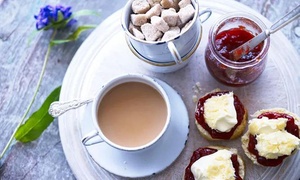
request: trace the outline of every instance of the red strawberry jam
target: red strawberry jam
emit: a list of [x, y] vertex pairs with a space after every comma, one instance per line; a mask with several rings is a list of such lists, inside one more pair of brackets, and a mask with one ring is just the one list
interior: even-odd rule
[[[246, 42], [254, 37], [254, 35], [252, 34], [243, 27], [238, 27], [240, 28], [234, 28], [226, 30], [221, 32], [216, 36], [215, 43], [217, 50], [220, 54], [226, 58], [231, 60], [231, 57], [229, 52], [233, 50]], [[261, 43], [257, 46], [247, 54], [243, 56], [238, 60], [237, 61], [239, 62], [243, 62], [248, 61], [253, 59], [261, 52], [263, 45], [263, 43]]]
[[226, 16], [213, 25], [210, 29], [208, 37], [208, 42], [205, 51], [205, 61], [208, 71], [215, 79], [224, 84], [232, 86], [243, 86], [251, 83], [257, 79], [262, 73], [265, 68], [270, 43], [270, 39], [268, 38], [258, 45], [247, 54], [243, 56], [238, 60], [234, 60], [230, 52], [263, 31], [267, 27], [257, 18], [249, 14], [237, 13]]
[[[249, 141], [248, 148], [249, 152], [256, 156], [257, 162], [265, 166], [276, 166], [282, 163], [282, 161], [288, 156], [286, 155], [281, 156], [276, 159], [268, 159], [264, 157], [260, 156], [256, 148], [255, 147], [257, 143], [256, 136], [250, 134], [249, 137]], [[288, 119], [287, 122], [285, 130], [291, 134], [299, 138], [299, 129], [297, 125], [295, 123], [295, 119], [291, 116], [287, 114], [283, 113], [273, 112], [265, 112], [258, 116], [258, 119], [261, 119], [262, 117], [266, 117], [271, 120], [272, 119], [284, 118]]]
[[[218, 151], [217, 149], [209, 148], [210, 147], [207, 147], [203, 148], [199, 148], [193, 152], [193, 154], [190, 160], [190, 162], [188, 166], [186, 167], [185, 172], [184, 180], [194, 180], [194, 177], [192, 171], [191, 173], [191, 168], [192, 164], [202, 157], [212, 154]], [[239, 168], [240, 164], [239, 164], [237, 155], [236, 154], [232, 154], [231, 159], [233, 166], [235, 170], [235, 174], [236, 180], [242, 180], [242, 179], [239, 174]]]
[[242, 122], [244, 115], [246, 112], [243, 105], [239, 99], [235, 94], [234, 96], [234, 103], [235, 109], [237, 113], [237, 124], [228, 132], [221, 132], [215, 129], [210, 128], [206, 122], [204, 116], [205, 109], [204, 108], [204, 104], [206, 100], [214, 96], [218, 96], [223, 95], [229, 93], [229, 91], [218, 91], [220, 92], [215, 92], [208, 94], [205, 96], [199, 99], [198, 103], [197, 104], [195, 114], [195, 118], [200, 125], [210, 134], [212, 138], [217, 139], [230, 139], [236, 129]]

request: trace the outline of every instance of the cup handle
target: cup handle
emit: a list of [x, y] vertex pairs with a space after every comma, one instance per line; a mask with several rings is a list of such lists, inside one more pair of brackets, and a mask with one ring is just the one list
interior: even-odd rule
[[[99, 143], [104, 142], [100, 137], [98, 131], [95, 131], [95, 130], [91, 132], [84, 136], [81, 141], [83, 142], [81, 143], [85, 146], [89, 146]], [[100, 140], [89, 143], [88, 142], [95, 137], [97, 136], [101, 139]]]
[[[202, 23], [203, 23], [210, 17], [212, 13], [211, 9], [207, 8], [206, 9], [200, 10], [198, 14], [199, 18], [201, 22]], [[205, 15], [202, 17], [200, 16]]]
[[177, 49], [172, 41], [169, 41], [167, 45], [170, 52], [172, 56], [176, 63], [177, 64], [181, 64], [183, 62], [179, 53]]

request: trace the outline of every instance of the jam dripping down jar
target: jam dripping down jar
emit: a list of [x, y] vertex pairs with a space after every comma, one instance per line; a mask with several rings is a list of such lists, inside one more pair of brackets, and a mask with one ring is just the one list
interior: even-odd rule
[[237, 13], [232, 13], [225, 16], [218, 20], [210, 29], [208, 37], [208, 43], [205, 52], [205, 61], [209, 72], [215, 79], [224, 84], [232, 86], [244, 86], [256, 80], [262, 73], [265, 67], [267, 59], [267, 56], [270, 44], [270, 37], [265, 40], [254, 49], [240, 59], [235, 61], [230, 59], [230, 54], [229, 52], [258, 34], [267, 28], [263, 22], [253, 15], [246, 13], [239, 12]]

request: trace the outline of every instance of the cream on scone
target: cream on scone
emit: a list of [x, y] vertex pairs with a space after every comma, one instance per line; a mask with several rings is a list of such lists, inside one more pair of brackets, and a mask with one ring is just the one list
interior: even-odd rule
[[206, 139], [211, 140], [217, 140], [224, 139], [222, 140], [230, 139], [234, 139], [240, 136], [243, 132], [245, 128], [247, 119], [247, 111], [237, 96], [232, 92], [226, 91], [222, 91], [218, 89], [212, 92], [211, 92], [200, 98], [197, 104], [195, 111], [195, 121], [196, 125], [200, 132]]
[[244, 162], [238, 154], [236, 149], [217, 146], [210, 146], [206, 147], [200, 148], [194, 151], [189, 163], [185, 170], [184, 177], [185, 180], [189, 179], [202, 180], [220, 179], [235, 180], [240, 180], [244, 178], [245, 172]]
[[295, 114], [290, 112], [285, 109], [279, 108], [274, 108], [272, 109], [266, 109], [258, 111], [253, 115], [253, 119], [249, 121], [248, 130], [242, 137], [242, 146], [244, 150], [246, 155], [256, 164], [266, 166], [276, 166], [282, 163], [285, 158], [293, 154], [296, 150], [300, 148], [300, 121], [299, 117]]

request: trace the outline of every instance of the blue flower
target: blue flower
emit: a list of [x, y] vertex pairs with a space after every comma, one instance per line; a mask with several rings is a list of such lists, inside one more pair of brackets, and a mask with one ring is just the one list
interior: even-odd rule
[[58, 29], [62, 29], [66, 27], [70, 26], [77, 22], [76, 20], [72, 18], [72, 16], [71, 7], [65, 7], [60, 5], [54, 6], [48, 5], [40, 9], [40, 11], [38, 15], [34, 15], [34, 17], [36, 20], [36, 29], [39, 30]]

